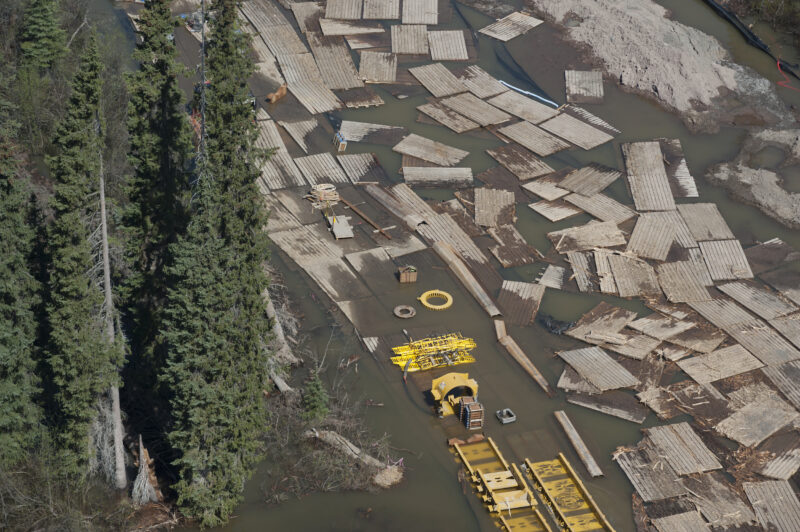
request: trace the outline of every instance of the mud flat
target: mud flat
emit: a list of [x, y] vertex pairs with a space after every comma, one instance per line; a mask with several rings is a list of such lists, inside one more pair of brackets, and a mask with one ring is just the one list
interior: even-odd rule
[[654, 98], [664, 106], [680, 113], [688, 128], [697, 132], [715, 132], [720, 124], [759, 125], [783, 124], [791, 115], [784, 103], [779, 100], [771, 83], [751, 69], [733, 62], [729, 53], [714, 37], [670, 19], [666, 9], [650, 0], [600, 0], [589, 2], [570, 0], [555, 2], [544, 0], [528, 0], [527, 5], [537, 13], [564, 29], [567, 38], [584, 47], [587, 51], [621, 87]]
[[740, 201], [754, 205], [767, 215], [789, 227], [796, 228], [800, 227], [800, 193], [787, 190], [787, 179], [800, 166], [800, 129], [780, 130], [767, 129], [748, 136], [738, 156], [732, 161], [715, 166], [708, 171], [707, 177], [711, 182], [725, 187]]

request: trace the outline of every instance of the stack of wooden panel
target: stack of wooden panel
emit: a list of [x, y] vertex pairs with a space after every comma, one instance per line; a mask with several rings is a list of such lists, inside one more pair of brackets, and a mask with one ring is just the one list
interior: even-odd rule
[[474, 397], [470, 396], [460, 398], [459, 404], [460, 406], [460, 417], [462, 421], [469, 430], [477, 430], [482, 429], [484, 420], [484, 409], [482, 404], [476, 401]]

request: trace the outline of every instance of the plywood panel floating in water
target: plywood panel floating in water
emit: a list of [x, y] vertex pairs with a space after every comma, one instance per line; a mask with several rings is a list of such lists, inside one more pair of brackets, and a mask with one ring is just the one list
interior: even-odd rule
[[598, 71], [585, 71], [565, 70], [566, 99], [569, 103], [602, 103], [604, 94], [602, 72]]
[[428, 37], [431, 59], [435, 61], [442, 61], [446, 60], [455, 61], [465, 61], [469, 59], [464, 33], [460, 30], [449, 30], [445, 31], [428, 31]]
[[288, 24], [284, 25], [272, 26], [264, 29], [264, 31], [259, 31], [260, 35], [272, 53], [276, 56], [307, 53], [308, 50], [292, 26]]
[[409, 24], [438, 25], [438, 4], [437, 0], [404, 0], [402, 8], [402, 24]]
[[740, 343], [766, 365], [778, 365], [790, 361], [800, 359], [800, 352], [782, 337], [770, 326], [757, 318], [752, 321], [741, 323], [727, 327], [725, 331]]
[[488, 100], [488, 102], [498, 108], [506, 111], [524, 120], [537, 124], [554, 117], [560, 114], [558, 110], [512, 90], [508, 90]]
[[403, 175], [405, 182], [412, 186], [427, 187], [450, 187], [459, 188], [472, 186], [474, 181], [471, 167], [403, 167]]
[[717, 458], [706, 446], [697, 434], [688, 423], [682, 422], [668, 425], [653, 427], [645, 430], [660, 455], [664, 457], [678, 475], [684, 475], [722, 469], [722, 466]]
[[652, 266], [645, 262], [634, 258], [622, 255], [611, 255], [607, 258], [613, 274], [620, 297], [630, 297], [659, 296], [661, 291], [656, 274]]
[[551, 232], [546, 235], [552, 241], [557, 252], [564, 253], [571, 251], [581, 251], [588, 250], [598, 247], [613, 247], [626, 244], [625, 236], [613, 222], [598, 222]]
[[784, 364], [765, 367], [761, 370], [767, 377], [787, 398], [795, 407], [800, 408], [800, 362], [796, 361], [792, 361]]
[[699, 197], [699, 195], [694, 178], [690, 173], [688, 167], [680, 140], [676, 138], [672, 139], [659, 139], [660, 146], [665, 160], [666, 170], [673, 194], [674, 198], [690, 198]]
[[492, 189], [483, 187], [475, 189], [475, 221], [479, 226], [488, 227], [494, 227], [506, 223], [513, 222], [514, 214], [515, 197], [514, 193], [506, 190]]
[[337, 155], [337, 159], [352, 183], [365, 182], [384, 182], [389, 179], [374, 154], [366, 153], [361, 154], [351, 154]]
[[569, 144], [534, 125], [528, 122], [524, 121], [498, 129], [498, 133], [518, 143], [540, 156], [544, 157], [565, 149], [570, 148]]
[[529, 204], [529, 208], [530, 208], [550, 221], [553, 222], [559, 221], [583, 213], [580, 209], [572, 206], [564, 201], [557, 200], [552, 202], [546, 201], [541, 201]]
[[444, 242], [457, 251], [464, 260], [487, 264], [489, 261], [487, 257], [453, 219], [453, 218], [446, 214], [438, 214], [427, 219], [427, 224], [419, 225], [417, 229], [420, 235], [432, 244], [436, 242]]
[[392, 83], [396, 81], [397, 63], [397, 55], [390, 53], [367, 51], [360, 51], [359, 77], [367, 83]]
[[702, 518], [699, 512], [695, 511], [691, 511], [653, 519], [652, 522], [658, 532], [709, 532], [709, 525]]
[[632, 396], [616, 389], [600, 394], [587, 396], [579, 394], [569, 394], [567, 397], [567, 402], [573, 404], [608, 415], [629, 421], [639, 424], [643, 423], [650, 411]]
[[698, 312], [701, 316], [714, 325], [722, 329], [726, 329], [731, 326], [741, 323], [746, 323], [756, 319], [744, 309], [729, 299], [715, 299], [710, 301], [694, 302], [690, 303], [691, 308]]
[[640, 214], [630, 238], [626, 251], [640, 257], [662, 261], [666, 259], [674, 239], [674, 235], [671, 227], [661, 212]]
[[769, 323], [793, 344], [797, 347], [800, 347], [800, 313], [770, 319]]
[[687, 488], [682, 485], [678, 476], [669, 464], [662, 460], [648, 439], [639, 444], [638, 448], [616, 452], [613, 457], [625, 474], [643, 501], [651, 502], [687, 494]]
[[539, 124], [540, 127], [588, 151], [613, 139], [613, 136], [585, 122], [566, 113], [563, 113], [555, 117]]
[[436, 164], [443, 166], [452, 166], [456, 164], [466, 157], [470, 153], [426, 138], [412, 133], [393, 147], [393, 151], [421, 159]]
[[759, 473], [764, 476], [775, 479], [786, 480], [794, 476], [800, 467], [800, 440], [796, 432], [788, 437], [781, 438], [780, 435], [771, 439], [759, 448], [759, 450], [770, 452], [773, 458], [765, 462]]
[[590, 347], [579, 349], [559, 352], [558, 355], [577, 371], [579, 375], [590, 382], [596, 387], [602, 391], [621, 388], [633, 387], [639, 384], [638, 380], [627, 370], [599, 347]]
[[287, 81], [290, 85], [294, 82], [305, 81], [313, 81], [324, 87], [324, 83], [316, 63], [312, 54], [307, 52], [302, 53], [283, 55], [278, 56], [280, 67]]
[[357, 20], [362, 18], [362, 0], [327, 0], [325, 14], [326, 18], [331, 19]]
[[566, 175], [560, 185], [561, 187], [584, 196], [592, 196], [601, 192], [622, 175], [620, 171], [597, 164], [593, 163], [589, 165], [573, 171]]
[[559, 187], [560, 179], [552, 176], [546, 176], [526, 183], [522, 185], [522, 188], [548, 201], [554, 201], [569, 194], [569, 191], [566, 190]]
[[755, 370], [763, 366], [761, 362], [740, 345], [735, 345], [705, 354], [677, 361], [678, 366], [699, 384], [707, 384], [725, 378]]
[[288, 83], [288, 89], [311, 114], [315, 114], [333, 111], [342, 107], [342, 103], [333, 92], [326, 88], [321, 82], [310, 80], [303, 80]]
[[753, 482], [745, 482], [742, 486], [755, 512], [758, 522], [767, 530], [778, 532], [791, 532], [800, 530], [800, 502], [797, 495], [788, 481], [784, 480]]
[[321, 18], [319, 21], [321, 31], [326, 36], [347, 36], [356, 35], [379, 34], [385, 32], [385, 28], [378, 23], [372, 23], [358, 22], [343, 20], [333, 20], [329, 18]]
[[642, 211], [664, 211], [676, 209], [663, 161], [663, 158], [659, 143], [655, 141], [622, 144], [622, 149], [625, 160], [629, 187], [637, 210]]
[[322, 4], [315, 2], [295, 2], [291, 4], [291, 8], [301, 32], [305, 33], [309, 31], [316, 31], [319, 27], [319, 18], [323, 15], [324, 11]]
[[471, 93], [480, 98], [488, 98], [507, 91], [508, 89], [497, 80], [477, 65], [469, 65], [458, 77]]
[[255, 143], [258, 148], [265, 149], [276, 149], [271, 157], [261, 164], [261, 179], [269, 190], [275, 190], [306, 185], [306, 181], [290, 156], [282, 139], [275, 123], [270, 120], [258, 122], [259, 134]]
[[[498, 124], [511, 120], [512, 116], [504, 112], [478, 98], [472, 94], [467, 92], [446, 98], [440, 101], [442, 104], [478, 123], [483, 126]], [[458, 83], [463, 87], [459, 81]]]
[[533, 323], [537, 312], [545, 291], [545, 286], [535, 283], [530, 283], [515, 281], [504, 280], [498, 297], [497, 302], [503, 313], [504, 319], [512, 324], [525, 326]]
[[736, 238], [719, 212], [717, 206], [712, 203], [692, 203], [677, 205], [678, 211], [685, 222], [695, 240], [699, 242], [703, 241], [718, 240], [730, 240]]
[[290, 135], [305, 153], [308, 153], [308, 147], [306, 143], [306, 137], [314, 131], [317, 127], [319, 125], [316, 119], [294, 122], [278, 122]]
[[714, 428], [723, 435], [746, 446], [752, 446], [758, 444], [779, 430], [796, 420], [799, 413], [787, 403], [775, 395], [765, 395], [745, 405], [717, 424]]
[[315, 33], [308, 33], [307, 38], [316, 62], [326, 86], [330, 89], [350, 89], [364, 86], [354, 65], [347, 45], [342, 37], [325, 37]]
[[622, 132], [603, 119], [591, 113], [587, 110], [574, 104], [568, 104], [561, 108], [561, 112], [570, 115], [595, 127], [613, 136], [619, 135]]
[[533, 263], [537, 257], [541, 257], [541, 255], [534, 247], [530, 246], [519, 232], [513, 224], [507, 224], [489, 228], [487, 232], [500, 245], [489, 248], [491, 252], [504, 268], [508, 268], [520, 266]]
[[395, 20], [400, 18], [400, 0], [364, 0], [363, 5], [363, 18], [373, 20]]
[[613, 223], [620, 224], [625, 221], [636, 216], [636, 212], [628, 207], [605, 195], [599, 193], [588, 197], [580, 194], [573, 193], [563, 198], [568, 202], [596, 218], [602, 221], [615, 222]]
[[504, 42], [508, 41], [531, 30], [543, 22], [522, 12], [515, 12], [479, 30], [479, 32]]
[[456, 112], [452, 109], [443, 105], [439, 102], [433, 102], [416, 107], [421, 112], [445, 126], [457, 133], [462, 133], [471, 130], [479, 128], [480, 125], [465, 117]]
[[441, 63], [435, 63], [433, 64], [410, 68], [409, 72], [432, 94], [437, 97], [443, 97], [467, 91], [465, 86]]
[[721, 241], [708, 241], [699, 243], [703, 258], [707, 265], [712, 281], [754, 278], [739, 240], [723, 240]]
[[636, 319], [637, 313], [621, 308], [612, 306], [605, 302], [601, 302], [578, 321], [576, 325], [569, 329], [566, 334], [571, 337], [590, 343], [604, 342], [609, 338], [615, 338], [620, 337], [619, 333], [628, 324]]
[[567, 281], [567, 270], [562, 267], [549, 264], [537, 282], [543, 286], [555, 289], [563, 289], [564, 285]]
[[616, 284], [607, 258], [612, 254], [609, 251], [596, 249], [594, 252], [595, 265], [597, 272], [599, 283], [601, 293], [606, 293], [617, 294], [617, 289]]
[[595, 291], [595, 284], [593, 278], [594, 277], [590, 263], [592, 262], [592, 255], [588, 252], [571, 252], [567, 254], [567, 259], [571, 266], [573, 271], [573, 275], [581, 292], [591, 292]]
[[721, 473], [711, 472], [694, 476], [684, 477], [681, 481], [689, 493], [688, 500], [692, 502], [706, 519], [711, 523], [713, 528], [723, 530], [730, 530], [754, 521], [755, 517], [747, 505], [729, 483], [725, 480]]
[[399, 126], [392, 126], [381, 124], [343, 120], [340, 126], [339, 131], [348, 142], [364, 142], [380, 144], [393, 145], [401, 139], [408, 133], [407, 128]]
[[658, 313], [654, 313], [650, 315], [636, 320], [628, 324], [629, 328], [639, 331], [647, 335], [660, 340], [666, 340], [676, 335], [693, 328], [696, 324], [690, 321], [682, 321], [675, 318]]
[[302, 172], [308, 183], [312, 185], [320, 183], [335, 183], [340, 184], [349, 182], [348, 178], [335, 159], [331, 154], [327, 152], [303, 157], [295, 158], [295, 162]]
[[552, 168], [523, 147], [517, 144], [511, 144], [486, 151], [492, 157], [500, 164], [521, 180], [525, 181], [555, 172]]
[[757, 315], [767, 320], [771, 320], [791, 313], [797, 310], [796, 306], [773, 293], [769, 291], [764, 287], [751, 282], [741, 281], [726, 283], [717, 286], [720, 290]]
[[427, 55], [429, 51], [427, 36], [427, 29], [425, 25], [410, 25], [403, 24], [391, 26], [391, 45], [393, 53], [398, 54]]

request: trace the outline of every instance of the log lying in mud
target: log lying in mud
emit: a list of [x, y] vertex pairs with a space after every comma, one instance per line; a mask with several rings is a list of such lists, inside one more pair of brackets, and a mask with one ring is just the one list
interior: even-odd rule
[[394, 465], [385, 465], [378, 460], [366, 453], [347, 439], [335, 432], [324, 430], [311, 429], [305, 432], [304, 436], [308, 439], [317, 439], [322, 441], [350, 457], [361, 462], [367, 466], [379, 470], [373, 478], [373, 482], [378, 486], [383, 488], [387, 488], [399, 483], [402, 479], [403, 475], [401, 467]]

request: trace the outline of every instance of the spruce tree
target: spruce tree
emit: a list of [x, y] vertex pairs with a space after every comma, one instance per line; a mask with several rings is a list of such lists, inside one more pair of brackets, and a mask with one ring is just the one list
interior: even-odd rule
[[265, 211], [256, 185], [258, 152], [253, 147], [255, 128], [246, 83], [254, 68], [247, 55], [247, 35], [237, 30], [236, 0], [218, 0], [214, 5], [216, 17], [208, 50], [209, 77], [211, 82], [207, 99], [207, 150], [201, 164], [194, 211], [186, 237], [173, 247], [173, 262], [169, 270], [171, 287], [163, 332], [168, 348], [167, 368], [162, 378], [173, 394], [170, 402], [172, 425], [168, 439], [179, 456], [175, 462], [181, 479], [175, 486], [183, 512], [200, 520], [207, 527], [225, 522], [241, 497], [245, 482], [261, 454], [261, 435], [266, 430], [266, 414], [261, 391], [265, 383], [270, 327], [263, 298], [268, 283], [262, 264], [266, 260]]
[[46, 349], [54, 395], [56, 440], [62, 453], [62, 461], [65, 473], [81, 475], [90, 456], [89, 431], [100, 394], [116, 383], [116, 368], [119, 363], [119, 350], [113, 349], [104, 335], [102, 310], [104, 298], [96, 277], [98, 272], [90, 240], [96, 231], [98, 205], [96, 191], [99, 175], [102, 140], [98, 132], [100, 125], [101, 64], [94, 34], [88, 42], [72, 85], [72, 90], [64, 118], [57, 128], [54, 141], [57, 154], [48, 160], [54, 182], [54, 193], [50, 204], [53, 211], [53, 220], [49, 228], [50, 263], [46, 310], [49, 330]]
[[35, 401], [39, 393], [38, 382], [35, 372], [34, 340], [36, 333], [36, 320], [34, 308], [38, 301], [38, 283], [30, 269], [35, 235], [34, 229], [29, 223], [31, 211], [29, 200], [30, 192], [18, 161], [18, 153], [13, 141], [17, 127], [10, 117], [10, 104], [4, 100], [0, 90], [0, 236], [0, 339], [0, 438], [0, 468], [12, 466], [24, 458], [35, 442], [42, 414]]
[[164, 269], [168, 246], [185, 230], [187, 219], [186, 207], [189, 184], [187, 161], [191, 155], [191, 131], [183, 108], [184, 100], [178, 85], [179, 69], [175, 61], [175, 45], [170, 37], [178, 22], [170, 13], [169, 0], [148, 0], [140, 13], [139, 34], [142, 40], [133, 54], [140, 67], [127, 78], [130, 99], [128, 109], [128, 127], [130, 142], [129, 160], [134, 172], [126, 188], [130, 202], [124, 213], [123, 222], [126, 237], [126, 257], [131, 272], [123, 291], [131, 327], [132, 350], [136, 356], [132, 366], [139, 375], [149, 375], [161, 366], [160, 353], [155, 353], [159, 316], [166, 297]]
[[56, 60], [64, 54], [66, 33], [60, 26], [58, 18], [58, 8], [56, 0], [32, 0], [25, 12], [20, 40], [23, 64], [32, 66], [42, 69], [50, 68]]

